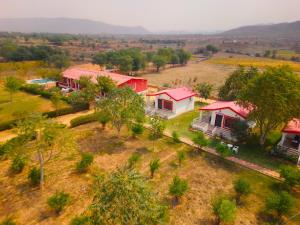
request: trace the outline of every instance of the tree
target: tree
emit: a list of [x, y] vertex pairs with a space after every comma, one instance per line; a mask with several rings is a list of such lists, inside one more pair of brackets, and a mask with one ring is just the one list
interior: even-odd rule
[[116, 84], [115, 83], [110, 77], [104, 76], [98, 76], [97, 79], [97, 83], [96, 85], [98, 90], [101, 95], [105, 97], [107, 95], [111, 92], [116, 88]]
[[213, 211], [217, 219], [217, 223], [218, 225], [222, 223], [220, 222], [224, 222], [227, 223], [232, 222], [235, 220], [236, 212], [236, 206], [235, 202], [230, 200], [226, 197], [222, 196], [218, 196], [217, 198], [213, 199], [212, 204]]
[[122, 127], [126, 124], [129, 128], [133, 123], [143, 121], [145, 114], [144, 106], [145, 108], [145, 103], [142, 97], [129, 88], [127, 87], [125, 88], [121, 88], [115, 89], [111, 92], [109, 96], [99, 101], [97, 107], [99, 107], [102, 111], [108, 115], [112, 124], [116, 129], [119, 135]]
[[150, 118], [150, 135], [150, 139], [152, 139], [153, 143], [153, 151], [154, 149], [154, 144], [155, 140], [156, 140], [162, 137], [163, 135], [164, 129], [165, 131], [166, 126], [164, 122], [160, 117], [156, 116]]
[[179, 58], [177, 54], [172, 54], [171, 59], [171, 64], [175, 65], [178, 64], [179, 64]]
[[55, 67], [60, 69], [68, 67], [70, 64], [70, 59], [68, 54], [64, 53], [59, 53], [61, 54], [55, 54], [51, 56], [50, 56], [48, 61], [50, 65], [54, 65]]
[[184, 49], [180, 49], [176, 51], [177, 56], [178, 54], [179, 59], [179, 63], [182, 65], [186, 65], [188, 61], [191, 57], [191, 53], [184, 50]]
[[62, 102], [60, 93], [56, 92], [54, 92], [51, 97], [50, 100], [56, 111], [58, 110], [61, 103]]
[[276, 213], [276, 218], [280, 221], [282, 220], [282, 216], [287, 214], [292, 208], [294, 204], [294, 200], [293, 198], [288, 192], [282, 191], [283, 192], [276, 193], [269, 196], [266, 200], [266, 209], [268, 212], [272, 212]]
[[102, 125], [102, 129], [105, 130], [106, 124], [110, 121], [110, 117], [108, 113], [104, 111], [101, 111], [97, 113], [98, 119], [98, 120], [101, 124]]
[[[65, 128], [51, 120], [50, 120], [39, 114], [33, 114], [29, 117], [24, 119], [18, 122], [17, 125], [18, 134], [23, 135], [28, 138], [28, 141], [21, 144], [24, 150], [31, 149], [35, 150], [39, 162], [40, 170], [40, 185], [43, 189], [44, 181], [44, 168], [46, 163], [48, 162], [61, 151], [75, 148], [76, 144], [74, 139], [70, 132]], [[32, 142], [28, 142], [34, 138], [35, 138]]]
[[226, 80], [225, 84], [220, 88], [219, 93], [219, 98], [223, 100], [229, 101], [236, 100], [241, 93], [241, 92], [246, 86], [251, 79], [258, 75], [258, 69], [254, 67], [248, 68], [250, 69], [245, 69], [245, 68], [241, 66], [231, 74]]
[[106, 64], [107, 64], [107, 58], [105, 53], [99, 53], [95, 55], [94, 55], [92, 59], [92, 63], [94, 64], [98, 64], [98, 65], [102, 66]]
[[202, 132], [198, 132], [194, 138], [192, 139], [193, 143], [197, 146], [199, 152], [201, 149], [201, 147], [204, 147], [208, 145], [208, 140], [207, 140]]
[[173, 200], [175, 205], [179, 203], [180, 198], [186, 193], [188, 189], [188, 185], [187, 181], [182, 179], [177, 176], [176, 175], [173, 179], [173, 180], [169, 187], [169, 194], [173, 196], [174, 198]]
[[249, 182], [248, 182], [245, 180], [241, 178], [237, 180], [234, 183], [234, 187], [236, 194], [236, 200], [239, 205], [241, 202], [241, 198], [242, 196], [246, 196], [250, 194], [251, 192], [251, 188]]
[[291, 166], [282, 166], [280, 169], [280, 175], [283, 179], [284, 177], [284, 183], [283, 183], [286, 188], [290, 190], [291, 189], [295, 186], [298, 185], [300, 185], [300, 173], [299, 169], [296, 168]]
[[232, 136], [233, 136], [240, 142], [246, 141], [248, 136], [249, 136], [249, 126], [247, 122], [248, 121], [239, 120], [237, 121], [235, 121], [231, 126], [231, 130]]
[[167, 61], [166, 60], [163, 56], [155, 55], [152, 60], [153, 63], [156, 67], [156, 71], [159, 72], [160, 68], [166, 65]]
[[133, 124], [131, 127], [132, 137], [134, 138], [138, 135], [142, 134], [144, 132], [144, 128], [143, 124], [139, 123], [135, 123], [137, 124]]
[[129, 56], [128, 55], [120, 57], [119, 62], [120, 62], [119, 65], [120, 63], [119, 67], [120, 71], [124, 73], [128, 73], [128, 72], [132, 71], [132, 67], [133, 59]]
[[182, 162], [186, 159], [186, 152], [182, 150], [181, 151], [177, 151], [177, 155], [178, 161], [179, 166], [181, 166]]
[[284, 66], [279, 67], [271, 67], [267, 69], [260, 75], [252, 79], [243, 90], [239, 98], [239, 102], [242, 106], [251, 110], [249, 118], [255, 121], [258, 127], [260, 136], [260, 144], [264, 145], [268, 134], [273, 130], [293, 119], [300, 117], [300, 104], [290, 104], [296, 102], [300, 102], [300, 79], [298, 75], [294, 73], [290, 67]]
[[149, 165], [150, 168], [151, 178], [155, 177], [154, 176], [155, 171], [157, 171], [159, 169], [160, 165], [160, 161], [159, 159], [155, 159], [151, 161]]
[[92, 82], [91, 77], [87, 76], [81, 76], [79, 80], [77, 81], [79, 85], [81, 90], [80, 89], [80, 94], [79, 94], [83, 101], [83, 102], [88, 103], [89, 103], [92, 101], [94, 101], [97, 94], [97, 89], [96, 85]]
[[196, 89], [199, 94], [199, 96], [205, 99], [208, 99], [210, 96], [213, 89], [213, 85], [212, 85], [208, 83], [201, 83], [197, 85], [196, 88]]
[[212, 45], [207, 45], [206, 48], [206, 50], [213, 53], [214, 54], [218, 52], [219, 51], [218, 48]]
[[54, 210], [56, 214], [59, 214], [68, 203], [69, 203], [70, 199], [70, 195], [68, 193], [62, 192], [56, 192], [55, 194], [48, 198], [47, 203], [49, 206], [50, 207]]
[[23, 83], [22, 80], [19, 79], [15, 77], [10, 76], [5, 79], [5, 85], [4, 83], [5, 89], [5, 90], [9, 92], [10, 94], [10, 102], [14, 101], [13, 100], [13, 94], [19, 91]]
[[166, 218], [167, 207], [163, 206], [158, 198], [156, 193], [154, 193], [145, 180], [139, 173], [134, 170], [129, 170], [122, 168], [110, 173], [106, 178], [100, 178], [99, 181], [95, 183], [96, 193], [91, 208], [91, 224], [102, 224], [113, 225], [113, 224], [128, 225], [145, 224], [152, 225], [163, 224], [166, 222], [167, 216]]

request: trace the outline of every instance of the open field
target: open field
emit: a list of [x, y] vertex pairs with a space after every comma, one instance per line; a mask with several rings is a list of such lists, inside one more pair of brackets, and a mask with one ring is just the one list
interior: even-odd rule
[[203, 82], [207, 82], [214, 85], [215, 90], [216, 89], [221, 86], [224, 82], [227, 76], [232, 72], [234, 68], [232, 67], [220, 65], [214, 65], [205, 61], [197, 62], [192, 60], [187, 66], [181, 67], [171, 68], [163, 70], [159, 73], [151, 73], [142, 76], [148, 80], [149, 84], [152, 84], [161, 86], [167, 84], [173, 87], [186, 85], [191, 87], [198, 83]]
[[289, 61], [270, 59], [264, 58], [243, 57], [237, 57], [235, 56], [231, 58], [229, 57], [225, 57], [219, 56], [221, 57], [214, 57], [207, 61], [209, 63], [217, 65], [237, 66], [239, 65], [246, 66], [254, 66], [260, 68], [264, 68], [268, 66], [275, 66], [288, 65], [297, 72], [300, 72], [300, 63], [293, 62]]
[[281, 50], [277, 51], [276, 55], [282, 57], [286, 59], [291, 59], [293, 57], [300, 57], [300, 53], [296, 53], [295, 51], [285, 50]]
[[[46, 186], [42, 193], [37, 189], [30, 187], [27, 181], [28, 165], [21, 174], [15, 175], [11, 174], [9, 168], [11, 160], [0, 161], [1, 170], [0, 175], [0, 220], [8, 215], [13, 216], [19, 223], [28, 225], [35, 224], [68, 224], [73, 217], [83, 212], [91, 202], [93, 197], [92, 187], [93, 175], [111, 171], [118, 167], [124, 165], [133, 152], [141, 153], [141, 161], [136, 167], [147, 179], [165, 203], [170, 205], [171, 199], [168, 193], [168, 186], [176, 174], [188, 180], [189, 190], [182, 200], [181, 204], [174, 209], [170, 208], [170, 224], [188, 225], [192, 224], [213, 225], [214, 221], [210, 205], [211, 198], [222, 191], [233, 197], [232, 181], [241, 176], [251, 183], [253, 192], [247, 199], [245, 205], [238, 209], [236, 223], [245, 225], [264, 224], [259, 214], [263, 207], [264, 199], [276, 185], [276, 181], [209, 155], [205, 154], [197, 154], [188, 146], [181, 144], [175, 144], [168, 138], [159, 139], [155, 145], [155, 151], [152, 150], [152, 142], [148, 140], [147, 133], [135, 139], [131, 138], [124, 129], [120, 138], [115, 136], [116, 132], [109, 128], [105, 131], [100, 130], [98, 122], [73, 128], [74, 135], [79, 138], [80, 150], [94, 153], [94, 162], [89, 173], [80, 175], [75, 172], [75, 165], [79, 158], [78, 151], [63, 152], [46, 165]], [[46, 205], [47, 198], [57, 190], [63, 190], [71, 195], [71, 202], [59, 217], [52, 214]], [[149, 161], [155, 157], [161, 158], [161, 166], [153, 179], [149, 180]], [[179, 168], [176, 162], [176, 150], [184, 150], [189, 153], [186, 161]], [[296, 208], [300, 206], [300, 197], [298, 193]], [[299, 224], [299, 220], [288, 224], [293, 225]]]
[[[4, 89], [3, 85], [0, 85], [0, 122], [6, 121], [20, 117], [32, 112], [45, 112], [49, 111], [54, 110], [52, 103], [48, 100], [39, 96], [35, 95], [28, 94], [24, 92], [18, 92], [15, 94], [13, 94], [13, 100], [14, 101], [10, 102], [10, 94], [6, 91]], [[66, 103], [62, 102], [61, 107], [67, 106], [66, 105]]]

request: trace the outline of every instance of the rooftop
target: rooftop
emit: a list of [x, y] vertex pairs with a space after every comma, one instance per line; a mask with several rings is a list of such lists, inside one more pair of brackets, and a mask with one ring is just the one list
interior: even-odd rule
[[169, 97], [177, 101], [178, 101], [195, 96], [197, 94], [188, 88], [186, 87], [179, 87], [181, 88], [170, 89], [164, 90], [154, 93], [147, 94], [147, 96], [155, 96], [159, 95], [164, 94], [168, 95]]
[[300, 134], [300, 119], [296, 119], [296, 118], [292, 120], [291, 120], [282, 131], [288, 133], [293, 133]]

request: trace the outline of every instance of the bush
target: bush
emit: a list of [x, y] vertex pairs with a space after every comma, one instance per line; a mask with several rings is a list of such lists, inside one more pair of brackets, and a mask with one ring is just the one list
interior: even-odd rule
[[59, 214], [68, 203], [69, 203], [70, 199], [70, 195], [64, 192], [57, 192], [49, 198], [48, 197], [47, 203], [49, 207], [55, 211], [55, 213]]
[[76, 168], [77, 172], [81, 173], [86, 172], [88, 168], [92, 163], [94, 159], [93, 155], [89, 153], [82, 153], [81, 156], [81, 161], [78, 162], [76, 166]]
[[29, 171], [28, 178], [33, 186], [36, 186], [40, 184], [40, 170], [37, 168], [35, 167], [33, 168]]
[[136, 135], [139, 135], [143, 133], [144, 129], [144, 128], [143, 124], [137, 123], [138, 124], [133, 124], [131, 128], [133, 138], [134, 137], [136, 137]]
[[222, 221], [223, 222], [227, 223], [232, 222], [235, 220], [236, 212], [236, 206], [235, 202], [228, 199], [227, 197], [222, 196], [214, 199], [213, 198], [212, 205], [213, 211], [216, 217], [217, 217], [218, 223], [219, 225]]
[[297, 185], [300, 185], [300, 172], [296, 167], [288, 166], [282, 166], [280, 169], [280, 176], [285, 179], [284, 180], [283, 184], [285, 188], [290, 189]]
[[180, 139], [178, 133], [175, 131], [173, 131], [172, 134], [172, 138], [174, 143], [180, 143]]
[[0, 225], [17, 225], [15, 221], [14, 223], [14, 220], [11, 218], [8, 218], [4, 219], [1, 223], [0, 221]]
[[109, 114], [103, 111], [100, 111], [98, 115], [98, 121], [101, 123], [103, 131], [105, 129], [106, 125], [110, 120], [110, 116], [108, 115]]
[[90, 218], [86, 216], [78, 216], [74, 218], [73, 218], [71, 222], [70, 221], [70, 225], [88, 225], [92, 224], [90, 222]]
[[11, 168], [13, 172], [18, 173], [22, 172], [23, 169], [26, 163], [26, 160], [24, 156], [18, 156], [14, 158], [12, 162]]
[[45, 115], [50, 118], [53, 118], [59, 116], [70, 114], [85, 110], [89, 109], [89, 105], [84, 103], [82, 104], [68, 107], [56, 110], [44, 113], [43, 115]]
[[217, 144], [216, 147], [217, 152], [223, 157], [225, 158], [232, 155], [232, 152], [227, 146], [220, 143], [221, 144]]
[[186, 159], [186, 152], [182, 150], [181, 151], [177, 151], [177, 155], [178, 161], [179, 166], [181, 166], [182, 162]]
[[137, 163], [140, 159], [141, 158], [140, 154], [136, 153], [133, 153], [128, 160], [128, 168], [133, 168]]
[[180, 197], [184, 195], [184, 194], [188, 189], [188, 184], [186, 180], [181, 179], [177, 176], [176, 175], [173, 179], [173, 180], [169, 187], [169, 194], [173, 196], [175, 204], [177, 204], [179, 201]]
[[159, 169], [160, 165], [160, 159], [155, 159], [151, 161], [149, 165], [150, 168], [151, 178], [155, 177], [154, 176], [155, 171]]
[[82, 125], [87, 123], [94, 122], [98, 120], [98, 116], [97, 113], [91, 113], [93, 114], [83, 115], [85, 116], [80, 116], [75, 118], [70, 121], [71, 127], [74, 127]]
[[250, 194], [251, 190], [250, 183], [245, 180], [241, 178], [237, 180], [234, 183], [234, 188], [237, 195], [236, 196], [236, 200], [239, 205], [240, 201], [240, 200], [242, 196], [246, 196]]
[[198, 132], [194, 138], [192, 140], [193, 142], [198, 148], [200, 151], [201, 147], [209, 146], [207, 145], [209, 144], [208, 140], [207, 140], [202, 132]]

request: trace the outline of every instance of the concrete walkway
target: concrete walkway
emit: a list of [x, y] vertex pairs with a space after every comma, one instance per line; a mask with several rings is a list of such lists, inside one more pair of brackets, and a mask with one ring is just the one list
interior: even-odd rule
[[[226, 160], [228, 160], [242, 166], [247, 168], [258, 172], [264, 175], [280, 180], [280, 174], [277, 172], [273, 170], [269, 169], [266, 168], [253, 163], [248, 162], [244, 160], [231, 156], [232, 157], [227, 157]], [[207, 147], [203, 147], [202, 150], [211, 154], [221, 157], [219, 153], [214, 149]], [[180, 142], [182, 142], [193, 147], [198, 147], [188, 138], [183, 137], [179, 139], [182, 141]], [[165, 136], [173, 138], [171, 132], [166, 130], [164, 133]]]
[[[68, 128], [70, 125], [70, 121], [75, 118], [81, 116], [89, 114], [94, 112], [94, 110], [84, 110], [86, 111], [81, 111], [76, 113], [70, 114], [65, 115], [54, 118], [54, 120], [60, 123], [67, 125]], [[10, 130], [1, 131], [0, 134], [0, 144], [2, 141], [2, 143], [7, 141], [17, 136], [17, 135], [14, 129], [10, 129]]]

